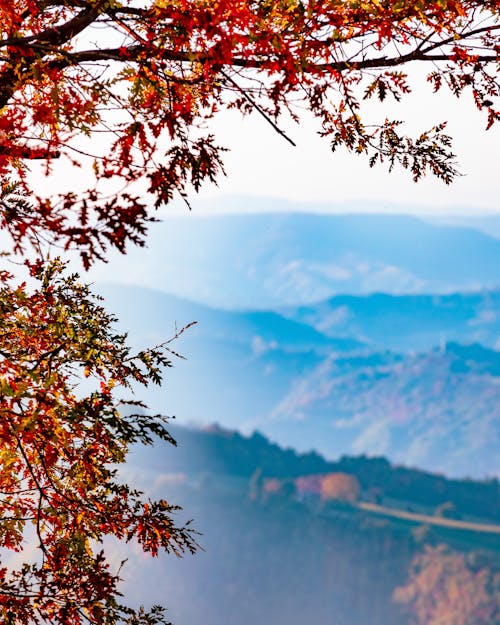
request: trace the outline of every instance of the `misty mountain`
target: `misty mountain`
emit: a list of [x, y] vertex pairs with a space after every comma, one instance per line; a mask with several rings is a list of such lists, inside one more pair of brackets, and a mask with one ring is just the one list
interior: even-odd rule
[[461, 216], [457, 215], [430, 216], [426, 216], [426, 221], [432, 224], [450, 226], [456, 226], [469, 229], [472, 228], [484, 233], [490, 237], [500, 238], [500, 215], [490, 212], [488, 213], [470, 214]]
[[[169, 346], [188, 360], [172, 355], [174, 368], [166, 371], [166, 385], [139, 392], [155, 412], [177, 416], [176, 424], [204, 423], [202, 431], [172, 426], [180, 446], [135, 449], [123, 471], [126, 480], [185, 509], [177, 514], [178, 523], [193, 517], [203, 550], [193, 558], [149, 560], [132, 548], [126, 568], [124, 592], [134, 603], [164, 603], [176, 625], [252, 625], [260, 622], [281, 625], [410, 625], [412, 617], [394, 602], [394, 589], [405, 582], [414, 557], [426, 547], [442, 544], [466, 554], [471, 565], [499, 570], [498, 535], [441, 526], [374, 512], [368, 501], [401, 511], [431, 515], [449, 512], [466, 521], [499, 522], [498, 480], [448, 479], [435, 471], [454, 476], [498, 476], [500, 368], [498, 333], [500, 241], [472, 228], [430, 223], [415, 218], [377, 215], [339, 215], [263, 214], [232, 217], [168, 219], [153, 230], [148, 257], [135, 250], [100, 277], [129, 284], [101, 286], [108, 308], [116, 312], [132, 343], [140, 348], [166, 340], [187, 324], [197, 321]], [[296, 478], [312, 483], [328, 472], [348, 473], [359, 481], [362, 505], [322, 501], [317, 494], [301, 496], [294, 488]], [[116, 571], [126, 553], [112, 552]], [[269, 478], [274, 490], [264, 488]]]
[[[198, 324], [188, 329], [171, 347], [187, 357], [185, 361], [173, 357], [175, 367], [166, 372], [166, 385], [140, 394], [154, 411], [177, 416], [181, 422], [219, 423], [249, 431], [258, 428], [275, 439], [304, 451], [315, 449], [331, 457], [346, 453], [384, 454], [398, 462], [447, 472], [455, 476], [500, 474], [500, 465], [493, 464], [499, 447], [500, 425], [498, 410], [500, 403], [500, 353], [477, 344], [447, 343], [438, 348], [402, 353], [388, 351], [347, 338], [329, 337], [304, 323], [285, 319], [276, 313], [236, 313], [205, 308], [155, 291], [114, 285], [103, 288], [109, 308], [121, 313], [123, 327], [129, 329], [131, 340], [141, 348], [172, 336], [176, 328], [195, 320]], [[397, 340], [396, 323], [386, 324], [386, 341]], [[408, 327], [415, 323], [408, 312]], [[394, 328], [396, 339], [390, 339]], [[411, 332], [406, 341], [411, 344]]]
[[379, 293], [363, 296], [342, 295], [311, 305], [284, 308], [279, 311], [288, 317], [315, 327], [319, 331], [327, 335], [356, 337], [376, 348], [386, 348], [396, 350], [426, 350], [449, 341], [468, 343], [477, 342], [493, 348], [500, 346], [500, 291], [482, 291], [473, 293], [456, 293], [444, 295], [394, 295]]
[[98, 280], [115, 281], [119, 275], [122, 281], [157, 289], [219, 308], [269, 309], [289, 304], [296, 305], [322, 300], [338, 293], [363, 294], [376, 292], [399, 293], [445, 293], [493, 288], [499, 285], [500, 241], [472, 228], [432, 224], [416, 218], [396, 215], [322, 215], [291, 213], [268, 213], [202, 218], [191, 215], [181, 218], [169, 218], [151, 228], [148, 251], [133, 249], [124, 257], [118, 257], [112, 262], [113, 270], [99, 269]]
[[281, 401], [264, 427], [264, 431], [285, 444], [299, 445], [305, 440], [324, 453], [337, 454], [343, 451], [388, 455], [393, 461], [446, 472], [455, 475], [500, 475], [500, 466], [497, 453], [500, 446], [500, 422], [498, 410], [500, 403], [500, 353], [476, 345], [466, 346], [450, 343], [439, 349], [400, 358], [388, 353], [377, 363], [357, 357], [333, 356], [324, 360], [316, 369], [303, 377]]
[[183, 338], [189, 343], [191, 339], [200, 340], [221, 341], [233, 344], [245, 345], [252, 344], [256, 352], [264, 351], [268, 348], [281, 348], [289, 352], [304, 352], [310, 350], [320, 353], [335, 351], [353, 351], [363, 347], [363, 343], [349, 337], [335, 337], [331, 332], [327, 335], [304, 323], [287, 318], [273, 311], [250, 311], [244, 312], [220, 310], [167, 294], [157, 290], [114, 284], [107, 284], [97, 287], [113, 310], [119, 312], [120, 326], [133, 332], [140, 327], [142, 335], [147, 334], [150, 340], [162, 341], [172, 336], [181, 328], [193, 322], [197, 325], [190, 329]]
[[176, 415], [184, 421], [207, 422], [218, 420], [226, 424], [251, 425], [272, 411], [280, 397], [288, 392], [291, 382], [315, 367], [330, 353], [349, 352], [362, 348], [363, 344], [353, 339], [329, 337], [304, 324], [289, 320], [274, 312], [251, 312], [245, 313], [220, 311], [148, 289], [115, 285], [101, 285], [100, 290], [105, 297], [107, 308], [120, 316], [120, 329], [128, 332], [131, 342], [141, 349], [167, 340], [186, 324], [197, 322], [169, 346], [186, 360], [172, 356], [174, 367], [166, 372], [165, 385], [140, 392], [155, 411]]

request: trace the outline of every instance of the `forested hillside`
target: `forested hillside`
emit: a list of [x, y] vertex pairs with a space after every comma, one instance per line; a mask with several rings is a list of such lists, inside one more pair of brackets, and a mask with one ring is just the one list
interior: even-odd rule
[[336, 460], [327, 460], [316, 452], [300, 453], [291, 448], [282, 448], [257, 432], [249, 436], [214, 425], [202, 429], [181, 427], [171, 424], [170, 431], [178, 443], [175, 449], [166, 449], [164, 454], [156, 450], [144, 449], [135, 451], [131, 459], [132, 464], [152, 473], [186, 474], [201, 476], [205, 474], [228, 476], [248, 481], [258, 470], [264, 478], [277, 478], [281, 480], [339, 472], [351, 474], [359, 481], [364, 499], [371, 499], [375, 494], [379, 500], [407, 502], [433, 509], [445, 503], [451, 503], [456, 514], [463, 518], [477, 518], [500, 523], [500, 483], [498, 479], [476, 480], [464, 480], [450, 479], [442, 475], [391, 464], [385, 457], [343, 456]]
[[[316, 454], [301, 454], [278, 447], [259, 434], [246, 437], [216, 426], [203, 431], [173, 427], [172, 432], [179, 442], [179, 447], [133, 454], [128, 472], [155, 494], [174, 496], [184, 507], [179, 518], [194, 518], [204, 552], [176, 563], [164, 559], [154, 564], [143, 563], [126, 588], [138, 602], [146, 595], [171, 606], [171, 618], [180, 625], [205, 622], [210, 625], [269, 623], [280, 625], [410, 625], [409, 603], [395, 601], [395, 590], [409, 584], [411, 563], [429, 548], [430, 567], [439, 567], [454, 557], [471, 577], [461, 593], [479, 592], [479, 579], [491, 580], [500, 569], [500, 542], [497, 534], [465, 531], [378, 516], [348, 503], [290, 487], [299, 478], [316, 479], [325, 475], [350, 474], [360, 481], [360, 500], [375, 498], [387, 505], [429, 511], [441, 518], [443, 514], [490, 521], [499, 520], [500, 493], [498, 481], [460, 481], [392, 465], [383, 458], [350, 457], [330, 462]], [[499, 589], [488, 582], [488, 601], [497, 602]], [[423, 599], [434, 602], [429, 589]], [[487, 625], [497, 625], [492, 615]], [[274, 488], [277, 477], [283, 488]], [[453, 573], [445, 573], [447, 584]], [[483, 571], [478, 579], [474, 571]], [[459, 568], [453, 575], [463, 574]]]

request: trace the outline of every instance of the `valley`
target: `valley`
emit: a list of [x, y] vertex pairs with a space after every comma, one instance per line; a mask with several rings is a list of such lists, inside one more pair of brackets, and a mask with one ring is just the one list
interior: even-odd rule
[[[98, 287], [137, 349], [161, 343], [196, 321], [171, 344], [171, 365], [165, 372], [165, 384], [141, 394], [152, 411], [175, 417], [169, 426], [178, 446], [135, 449], [122, 470], [124, 478], [150, 494], [182, 505], [176, 516], [180, 523], [192, 520], [202, 550], [193, 557], [148, 562], [136, 550], [128, 560], [126, 595], [138, 604], [152, 601], [169, 606], [169, 617], [178, 625], [253, 625], [260, 622], [281, 625], [413, 625], [416, 604], [440, 618], [453, 612], [469, 625], [497, 625], [500, 600], [500, 454], [500, 241], [466, 221], [456, 225], [388, 215], [338, 215], [272, 214], [165, 220], [152, 238], [149, 264], [134, 262], [134, 252], [123, 261], [120, 284], [104, 271]], [[116, 546], [111, 551], [117, 568], [123, 557]], [[438, 597], [432, 588], [446, 589]]]

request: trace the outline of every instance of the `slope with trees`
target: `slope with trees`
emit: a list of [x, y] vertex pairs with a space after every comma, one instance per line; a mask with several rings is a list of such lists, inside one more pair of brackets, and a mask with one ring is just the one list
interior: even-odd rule
[[[405, 504], [417, 508], [425, 496], [446, 499], [463, 490], [470, 498], [464, 509], [473, 513], [476, 499], [500, 501], [499, 484], [470, 481], [453, 481], [416, 471], [394, 467], [382, 459], [353, 458], [337, 463], [279, 448], [260, 436], [245, 437], [216, 427], [204, 432], [174, 429], [179, 445], [170, 455], [139, 453], [132, 457], [128, 469], [155, 493], [168, 486], [185, 508], [191, 510], [204, 532], [199, 538], [204, 550], [200, 557], [186, 559], [180, 563], [165, 561], [147, 563], [132, 556], [138, 566], [126, 588], [137, 602], [151, 595], [157, 600], [169, 593], [172, 620], [180, 625], [203, 621], [210, 624], [237, 622], [244, 625], [260, 621], [292, 625], [301, 623], [351, 625], [413, 625], [411, 599], [395, 602], [394, 589], [413, 585], [415, 567], [427, 546], [464, 564], [455, 568], [435, 557], [435, 564], [442, 567], [439, 581], [449, 589], [465, 581], [464, 592], [469, 598], [476, 588], [482, 592], [476, 604], [493, 607], [496, 600], [494, 581], [498, 578], [500, 559], [498, 535], [425, 525], [397, 518], [382, 518], [336, 498], [322, 499], [319, 490], [315, 498], [304, 497], [304, 478], [296, 492], [291, 486], [293, 475], [309, 479], [309, 485], [329, 474], [357, 475], [364, 499], [377, 488], [382, 492], [407, 475]], [[419, 583], [414, 598], [430, 607], [441, 589]], [[494, 611], [484, 612], [484, 623], [496, 625]], [[444, 613], [445, 596], [436, 610], [436, 618]], [[450, 597], [459, 608], [461, 597]], [[386, 471], [377, 471], [377, 466], [386, 466]], [[450, 625], [459, 625], [460, 621], [450, 620]], [[372, 482], [366, 482], [372, 468]], [[196, 601], [188, 599], [194, 592]], [[478, 613], [470, 610], [467, 617]]]
[[450, 551], [443, 545], [436, 547], [428, 547], [413, 559], [410, 569], [409, 579], [406, 585], [398, 587], [395, 592], [395, 600], [408, 606], [408, 611], [414, 615], [412, 621], [417, 625], [489, 625], [497, 622], [500, 618], [500, 574], [491, 570], [480, 554], [466, 554]]
[[340, 482], [344, 482], [346, 476], [354, 477], [354, 482], [347, 481], [347, 492], [355, 492], [359, 483], [364, 500], [378, 500], [433, 512], [446, 503], [453, 505], [454, 513], [463, 518], [476, 518], [491, 523], [500, 524], [500, 485], [498, 479], [477, 480], [467, 479], [451, 479], [442, 475], [393, 464], [383, 457], [343, 456], [337, 460], [329, 460], [316, 452], [300, 453], [293, 449], [280, 446], [256, 431], [249, 436], [215, 425], [200, 429], [172, 425], [170, 429], [179, 445], [168, 454], [137, 448], [132, 454], [131, 463], [152, 475], [165, 473], [174, 474], [188, 474], [200, 476], [206, 473], [213, 475], [230, 475], [245, 483], [258, 473], [262, 479], [272, 479], [279, 482], [303, 480], [305, 485], [310, 477], [308, 489], [321, 493], [321, 479], [326, 475], [342, 476]]

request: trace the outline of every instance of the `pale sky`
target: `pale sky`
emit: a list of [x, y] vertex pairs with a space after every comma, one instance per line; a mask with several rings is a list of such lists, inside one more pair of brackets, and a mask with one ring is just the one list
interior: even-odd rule
[[[500, 169], [499, 148], [500, 131], [497, 127], [485, 132], [485, 117], [475, 109], [471, 99], [458, 100], [447, 93], [433, 95], [426, 83], [404, 103], [390, 106], [386, 111], [382, 105], [370, 106], [378, 119], [388, 116], [408, 120], [408, 127], [416, 133], [444, 120], [449, 120], [449, 133], [455, 138], [454, 147], [463, 176], [449, 186], [429, 176], [415, 184], [408, 173], [398, 168], [389, 174], [384, 164], [370, 170], [367, 158], [349, 154], [341, 149], [333, 155], [327, 140], [317, 136], [315, 122], [310, 115], [305, 115], [300, 127], [291, 123], [282, 126], [298, 145], [295, 149], [281, 137], [261, 118], [255, 115], [242, 121], [236, 113], [224, 113], [215, 125], [216, 135], [222, 143], [231, 149], [226, 158], [227, 177], [220, 179], [219, 188], [208, 188], [201, 192], [201, 198], [210, 199], [209, 207], [203, 201], [204, 210], [216, 210], [218, 199], [229, 195], [279, 198], [300, 203], [308, 202], [325, 204], [320, 210], [344, 211], [354, 204], [366, 204], [366, 209], [380, 212], [435, 213], [449, 213], [458, 214], [495, 211], [500, 213], [499, 190]], [[192, 199], [195, 210], [198, 203], [194, 194]]]
[[[500, 134], [498, 127], [485, 132], [486, 116], [476, 110], [468, 93], [459, 100], [445, 91], [433, 96], [430, 86], [420, 77], [412, 94], [401, 103], [368, 103], [366, 121], [380, 121], [387, 117], [404, 120], [410, 134], [416, 135], [445, 120], [449, 121], [448, 131], [455, 139], [454, 146], [463, 176], [448, 186], [430, 176], [415, 184], [407, 172], [397, 168], [390, 174], [383, 164], [370, 170], [367, 157], [351, 155], [341, 148], [335, 155], [330, 152], [328, 140], [317, 136], [317, 124], [306, 110], [299, 125], [284, 120], [279, 124], [298, 145], [294, 148], [280, 136], [257, 113], [243, 119], [239, 113], [224, 111], [209, 124], [217, 143], [230, 149], [225, 158], [227, 176], [219, 178], [219, 186], [209, 185], [204, 187], [198, 197], [193, 191], [189, 195], [195, 214], [207, 214], [242, 210], [242, 202], [229, 202], [230, 197], [275, 198], [282, 201], [244, 204], [244, 210], [263, 210], [290, 209], [307, 210], [330, 212], [370, 211], [379, 212], [396, 212], [413, 214], [458, 215], [500, 212], [500, 203], [498, 199], [500, 162], [498, 149]], [[55, 169], [57, 173], [51, 181], [36, 176], [38, 188], [50, 190], [51, 188], [76, 190], [85, 178], [83, 171], [58, 162]], [[186, 208], [180, 201], [162, 211], [163, 216], [186, 213]], [[32, 169], [42, 166], [34, 164]]]

